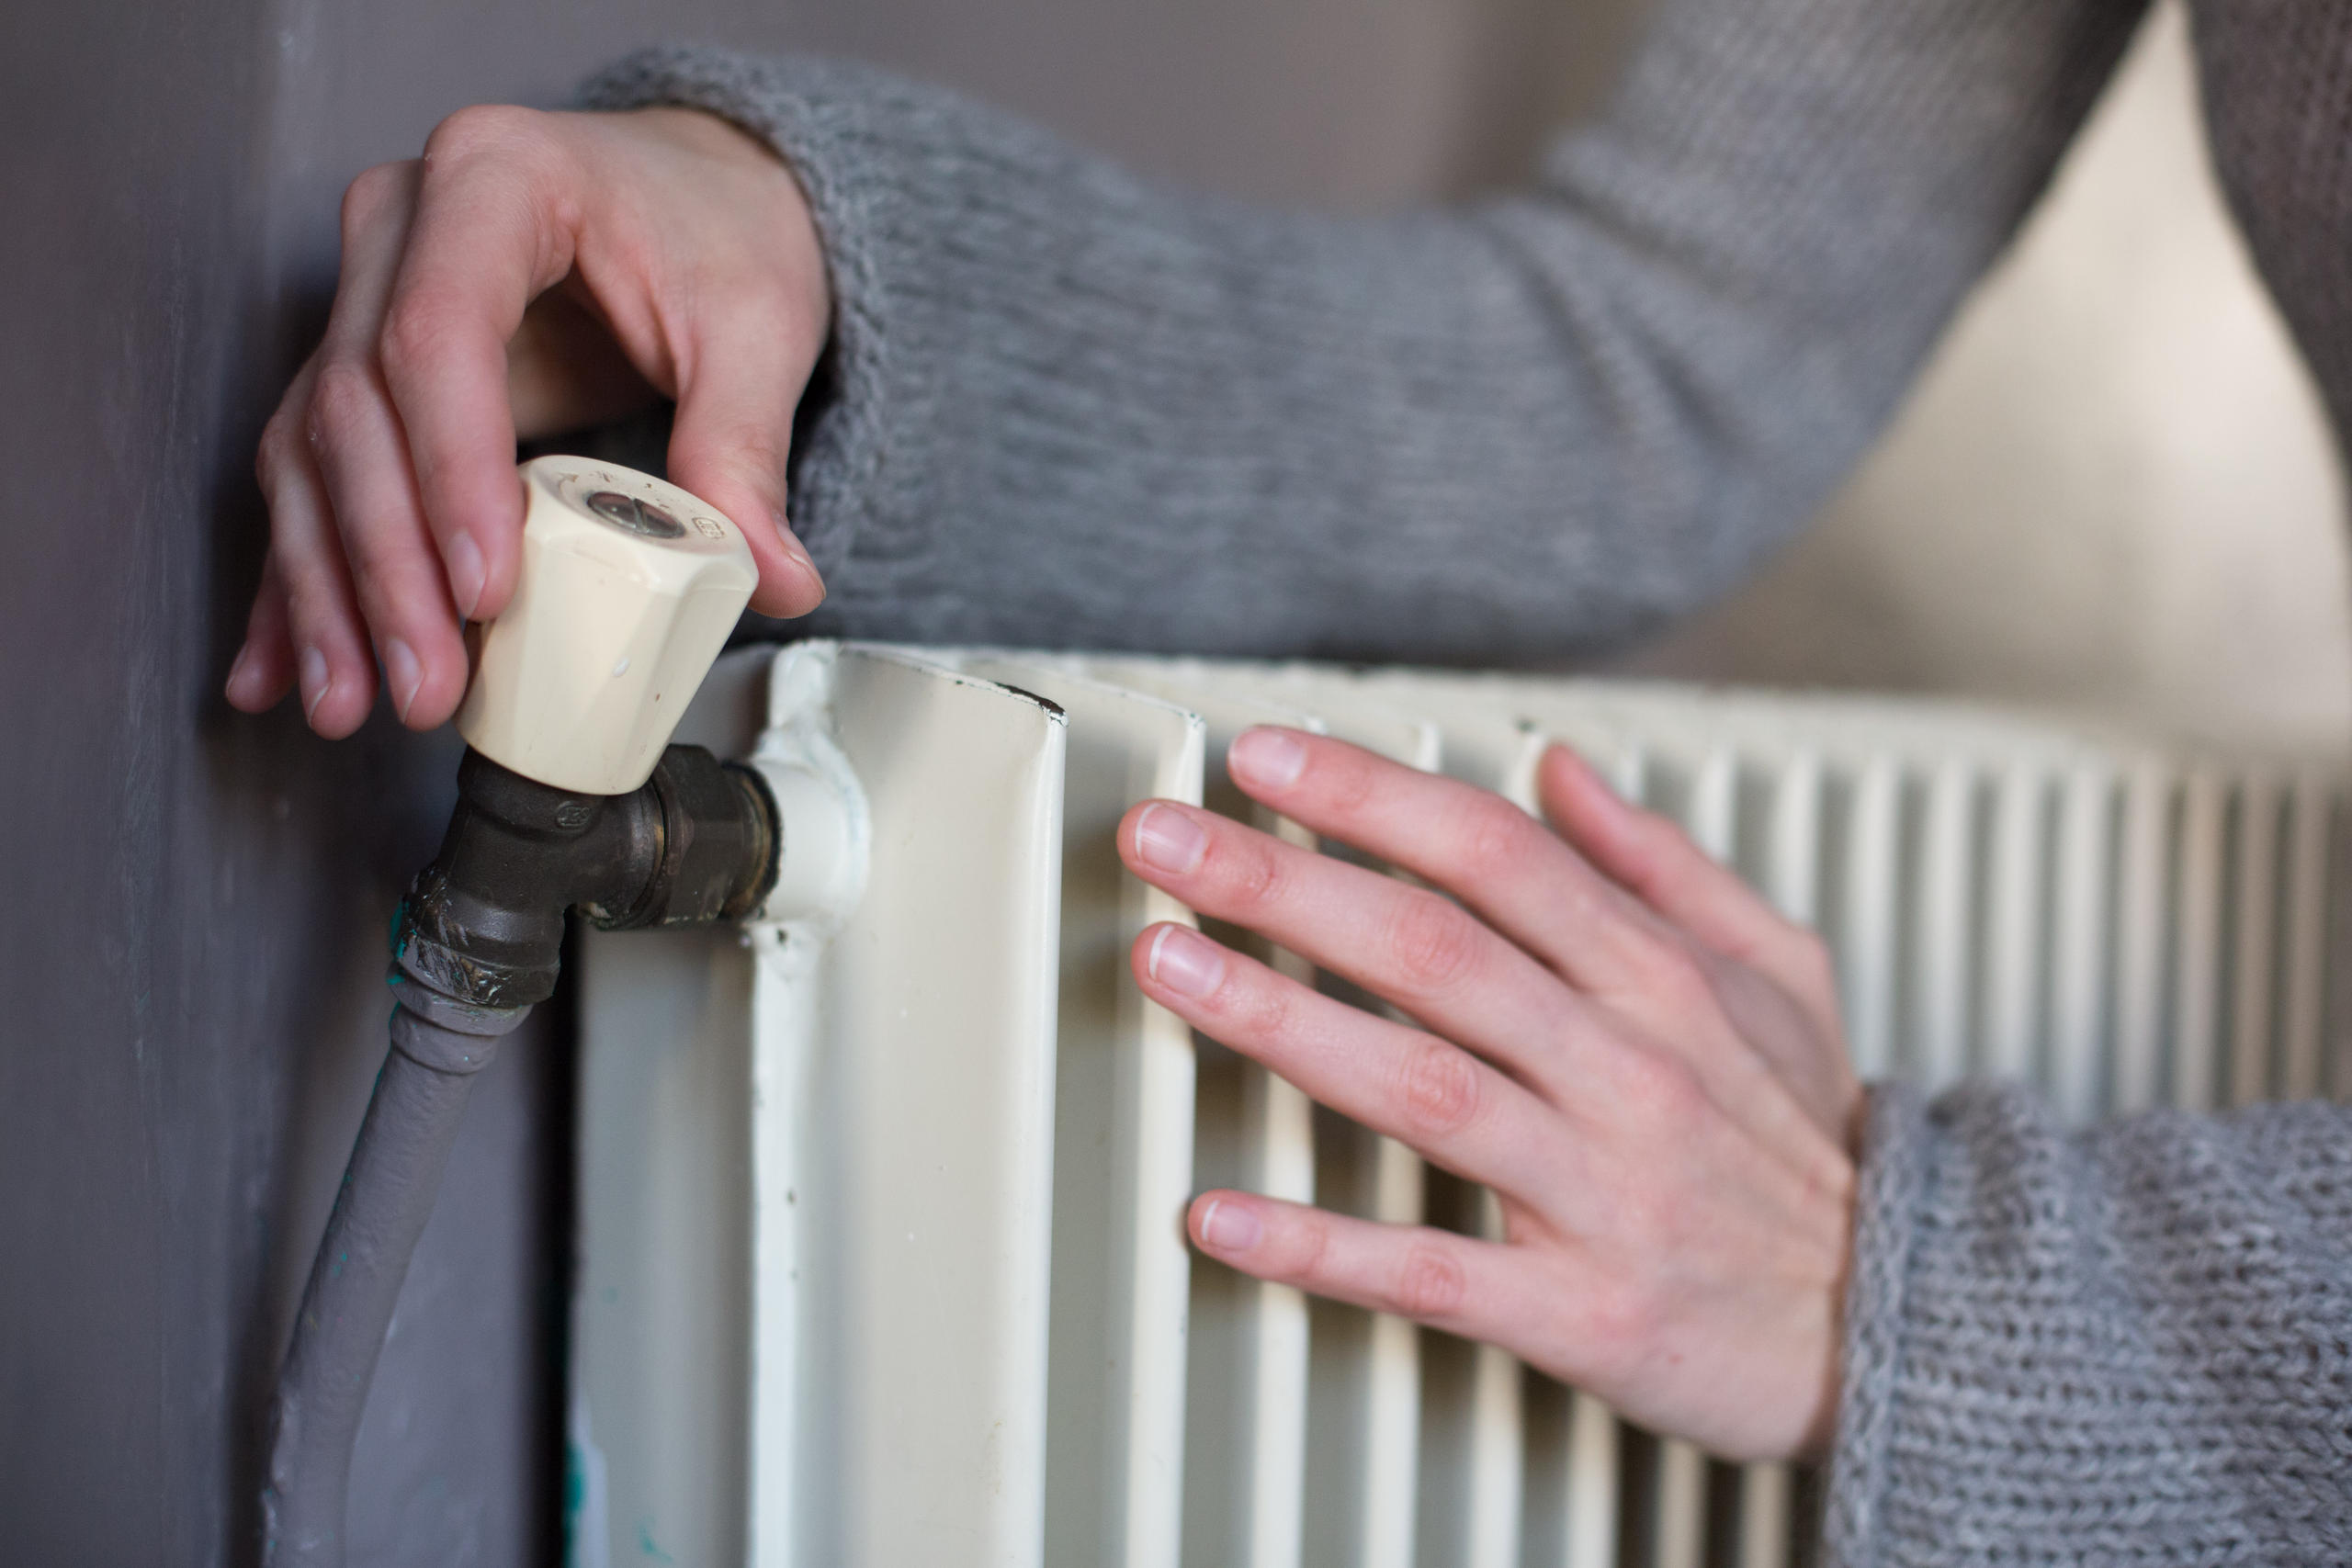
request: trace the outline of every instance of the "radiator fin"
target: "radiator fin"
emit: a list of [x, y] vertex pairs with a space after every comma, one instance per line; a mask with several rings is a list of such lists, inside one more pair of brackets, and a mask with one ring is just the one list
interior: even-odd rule
[[[1643, 1432], [1498, 1351], [1249, 1280], [1190, 1252], [1182, 1227], [1192, 1192], [1233, 1184], [1378, 1219], [1503, 1235], [1501, 1206], [1151, 1008], [1132, 984], [1125, 949], [1147, 923], [1189, 916], [1123, 874], [1111, 838], [1122, 812], [1154, 795], [1202, 802], [1313, 848], [1312, 835], [1254, 808], [1225, 778], [1224, 749], [1250, 723], [1297, 724], [1494, 791], [1533, 812], [1537, 760], [1555, 739], [1586, 755], [1623, 794], [1665, 814], [1829, 945], [1858, 1070], [1940, 1086], [1972, 1075], [2030, 1083], [2069, 1119], [2345, 1090], [2346, 1002], [2330, 976], [2351, 893], [2341, 770], [2300, 759], [2205, 757], [2093, 726], [1951, 705], [1510, 676], [811, 644], [723, 660], [680, 737], [747, 752], [769, 705], [817, 687], [874, 803], [875, 872], [858, 915], [821, 955], [691, 934], [589, 940], [582, 957], [582, 1274], [575, 1311], [574, 1428], [605, 1474], [601, 1516], [573, 1521], [632, 1561], [642, 1538], [770, 1568], [840, 1563], [1144, 1568], [1785, 1568], [1804, 1561], [1815, 1493], [1800, 1469], [1726, 1463]], [[1363, 1005], [1369, 1000], [1292, 954], [1253, 944], [1277, 968]]]

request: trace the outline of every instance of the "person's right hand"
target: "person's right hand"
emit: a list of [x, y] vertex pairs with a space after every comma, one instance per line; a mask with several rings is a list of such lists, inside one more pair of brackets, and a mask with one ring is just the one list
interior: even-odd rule
[[667, 396], [677, 401], [669, 476], [741, 525], [761, 570], [752, 607], [774, 615], [805, 615], [823, 599], [823, 583], [786, 523], [785, 468], [796, 405], [830, 333], [831, 300], [822, 254], [805, 197], [789, 169], [763, 143], [721, 118], [682, 108], [585, 115], [480, 107], [443, 121], [418, 161], [377, 166], [355, 179], [344, 200], [342, 275], [325, 338], [293, 381], [264, 434], [256, 468], [272, 519], [268, 559], [225, 694], [235, 707], [259, 713], [298, 685], [311, 728], [332, 739], [356, 729], [373, 704], [379, 660], [394, 709], [412, 729], [434, 728], [455, 712], [469, 676], [459, 622], [492, 618], [510, 598], [518, 565], [524, 496], [515, 477], [515, 441], [611, 421]]

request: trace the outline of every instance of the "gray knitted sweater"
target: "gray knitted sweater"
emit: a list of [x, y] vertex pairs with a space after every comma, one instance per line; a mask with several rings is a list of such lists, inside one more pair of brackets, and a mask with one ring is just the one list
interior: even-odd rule
[[[1610, 113], [1555, 143], [1532, 189], [1472, 206], [1361, 221], [1258, 210], [1165, 191], [955, 96], [836, 62], [664, 50], [623, 63], [591, 89], [603, 106], [676, 102], [717, 110], [768, 139], [799, 172], [826, 243], [838, 302], [833, 340], [797, 431], [792, 513], [831, 587], [824, 629], [907, 638], [1495, 662], [1545, 660], [1612, 641], [1722, 589], [1809, 513], [1874, 435], [1948, 317], [2033, 203], [2139, 18], [2143, 0], [1668, 0]], [[1835, 1562], [2352, 1562], [2352, 1119], [2331, 1106], [2147, 1119], [2069, 1137], [2016, 1091], [1965, 1089], [1928, 1107], [1891, 1088], [1873, 1094], [1849, 1311], [1844, 1407], [1827, 1491], [1826, 1551]], [[2352, 5], [2343, 0], [2208, 0], [2196, 22], [2218, 164], [2263, 266], [2340, 423], [2352, 419]]]

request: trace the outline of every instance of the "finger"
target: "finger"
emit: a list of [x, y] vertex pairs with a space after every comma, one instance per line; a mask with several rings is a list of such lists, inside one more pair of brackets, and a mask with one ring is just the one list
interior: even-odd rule
[[1245, 927], [1393, 1004], [1430, 1028], [1514, 1073], [1565, 1107], [1575, 1086], [1597, 1071], [1592, 1056], [1599, 1044], [1585, 1009], [1557, 977], [1446, 897], [1387, 875], [1301, 849], [1217, 814], [1170, 802], [1148, 802], [1131, 811], [1117, 834], [1121, 854], [1133, 871], [1200, 913]]
[[262, 576], [249, 616], [245, 637], [224, 683], [224, 695], [232, 706], [248, 713], [259, 714], [277, 705], [293, 686], [295, 663], [285, 590], [277, 571], [274, 555], [265, 558]]
[[1826, 950], [1814, 932], [1787, 919], [1748, 884], [1704, 852], [1671, 820], [1622, 800], [1584, 760], [1565, 746], [1554, 745], [1543, 756], [1537, 776], [1539, 798], [1548, 819], [1596, 868], [1708, 946], [1763, 974], [1817, 1016], [1826, 1006], [1831, 1016], [1815, 1021], [1834, 1028], [1836, 987]]
[[1515, 1350], [1522, 1325], [1558, 1320], [1565, 1305], [1555, 1289], [1544, 1289], [1540, 1272], [1508, 1247], [1428, 1227], [1392, 1225], [1248, 1193], [1218, 1189], [1195, 1198], [1187, 1215], [1188, 1233], [1204, 1252], [1250, 1275]]
[[334, 312], [320, 353], [309, 418], [312, 451], [342, 544], [356, 594], [380, 660], [388, 694], [401, 719], [413, 728], [430, 728], [447, 719], [464, 694], [469, 663], [444, 565], [425, 525], [405, 437], [376, 357], [379, 329], [411, 226], [419, 179], [419, 165], [409, 164], [372, 169], [354, 182], [345, 199], [343, 267]]
[[[1207, 860], [1181, 885], [1161, 875], [1150, 878], [1195, 908], [1243, 922], [1346, 975], [1466, 1044], [1514, 1067], [1571, 1115], [1596, 1098], [1589, 1086], [1613, 1075], [1616, 1033], [1574, 996], [1557, 998], [1476, 944], [1465, 927], [1484, 932], [1532, 973], [1559, 975], [1645, 1042], [1686, 1062], [1724, 1112], [1799, 1168], [1822, 1159], [1820, 1122], [1726, 1014], [1706, 963], [1657, 913], [1595, 871], [1542, 824], [1493, 793], [1385, 761], [1352, 745], [1283, 728], [1246, 730], [1228, 750], [1228, 770], [1249, 794], [1319, 833], [1350, 842], [1452, 892], [1501, 932], [1508, 943], [1444, 900], [1413, 890], [1430, 907], [1400, 910], [1401, 884], [1357, 871], [1374, 887], [1309, 903], [1289, 890], [1330, 882], [1260, 846], [1234, 836], [1247, 830], [1198, 812], [1208, 845], [1233, 845], [1227, 891], [1207, 897], [1259, 905], [1276, 902], [1251, 884], [1266, 884], [1301, 908], [1274, 926], [1198, 901]], [[1530, 1016], [1531, 1001], [1552, 1013], [1548, 1028]], [[1335, 871], [1350, 870], [1325, 857], [1308, 857]]]
[[306, 367], [264, 434], [256, 468], [272, 521], [272, 567], [283, 588], [295, 675], [307, 722], [320, 735], [335, 739], [352, 732], [364, 720], [375, 696], [375, 670], [356, 598], [307, 439], [298, 432], [302, 417], [292, 411], [307, 406], [313, 372]]
[[748, 291], [732, 309], [719, 313], [719, 327], [682, 367], [678, 408], [669, 452], [670, 475], [677, 484], [707, 500], [740, 525], [753, 551], [761, 579], [752, 607], [765, 615], [794, 617], [813, 611], [824, 598], [825, 587], [808, 554], [790, 529], [786, 512], [786, 468], [794, 412], [808, 368], [793, 337], [808, 326], [792, 321], [780, 296], [771, 300]]
[[1258, 727], [1238, 736], [1228, 750], [1227, 770], [1245, 793], [1323, 836], [1344, 841], [1451, 893], [1501, 934], [1581, 989], [1610, 996], [1638, 987], [1647, 976], [1643, 961], [1664, 930], [1657, 917], [1592, 868], [1546, 827], [1496, 794], [1449, 778], [1398, 764], [1346, 743], [1286, 728]]
[[1449, 1042], [1327, 997], [1182, 925], [1163, 922], [1142, 932], [1131, 950], [1131, 964], [1143, 992], [1203, 1032], [1268, 1068], [1321, 1104], [1406, 1144], [1446, 1169], [1511, 1194], [1551, 1189], [1564, 1161], [1574, 1159], [1575, 1141], [1556, 1114], [1521, 1087]]
[[424, 519], [444, 562], [454, 600], [469, 619], [492, 619], [511, 596], [518, 564], [524, 496], [515, 478], [515, 434], [508, 398], [507, 349], [532, 299], [565, 277], [572, 265], [580, 177], [573, 163], [541, 115], [521, 109], [480, 107], [451, 116], [428, 139], [413, 227], [383, 314], [379, 360], [401, 426]]

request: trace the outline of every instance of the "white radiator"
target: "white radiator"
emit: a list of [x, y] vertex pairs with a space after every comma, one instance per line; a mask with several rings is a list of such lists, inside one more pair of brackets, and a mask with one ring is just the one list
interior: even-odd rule
[[1970, 1073], [2030, 1079], [2074, 1116], [2312, 1095], [2352, 1087], [2326, 961], [2344, 886], [2343, 782], [2332, 767], [2196, 760], [2117, 735], [1950, 705], [1570, 681], [808, 644], [723, 660], [678, 739], [845, 761], [865, 797], [864, 888], [840, 929], [586, 937], [582, 956], [579, 1235], [570, 1476], [573, 1562], [818, 1567], [1611, 1568], [1792, 1562], [1803, 1532], [1803, 1483], [1781, 1467], [1732, 1468], [1640, 1434], [1497, 1352], [1250, 1280], [1188, 1253], [1182, 1213], [1200, 1187], [1236, 1184], [1388, 1219], [1490, 1226], [1490, 1205], [1144, 1003], [1127, 976], [1126, 943], [1145, 924], [1181, 913], [1120, 869], [1112, 828], [1133, 801], [1159, 795], [1250, 811], [1223, 779], [1226, 741], [1252, 722], [1300, 724], [1528, 801], [1542, 745], [1564, 739], [1830, 940], [1860, 1071], [1940, 1083]]

